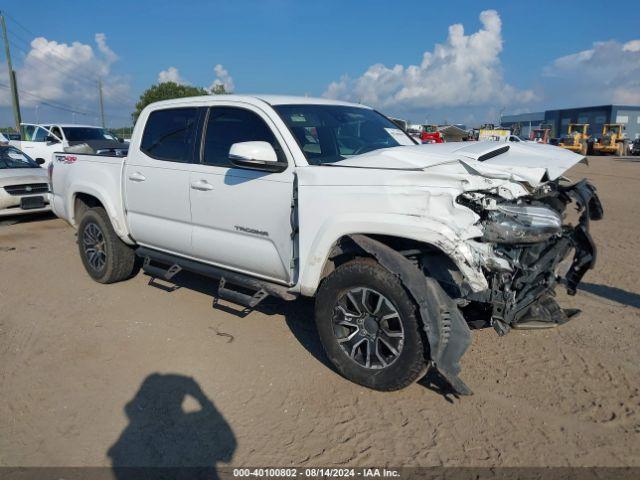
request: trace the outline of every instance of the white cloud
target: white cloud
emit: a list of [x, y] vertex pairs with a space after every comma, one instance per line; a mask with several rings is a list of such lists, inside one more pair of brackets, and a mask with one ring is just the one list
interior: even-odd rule
[[640, 51], [640, 40], [633, 40], [628, 42], [623, 45], [623, 51], [633, 52], [637, 52]]
[[[97, 78], [103, 78], [103, 94], [106, 104], [121, 105], [126, 102], [130, 89], [128, 80], [121, 76], [114, 75], [111, 70], [118, 57], [108, 46], [106, 36], [98, 32], [95, 36], [96, 47], [76, 41], [70, 44], [56, 42], [40, 36], [31, 41], [29, 50], [16, 70], [21, 106], [32, 107], [43, 102], [54, 102], [76, 109], [95, 112], [97, 108], [98, 96]], [[10, 105], [10, 97], [6, 89], [0, 89], [0, 106]], [[6, 67], [1, 67], [1, 75], [6, 78]]]
[[600, 103], [629, 104], [640, 104], [640, 40], [632, 40], [624, 44], [612, 40], [604, 42], [595, 42], [592, 48], [558, 58], [543, 70], [543, 79], [546, 102], [560, 106], [592, 105]]
[[503, 46], [500, 17], [495, 10], [486, 10], [479, 15], [483, 27], [473, 34], [465, 35], [463, 24], [450, 25], [448, 37], [445, 43], [435, 45], [433, 51], [426, 51], [418, 65], [388, 67], [382, 64], [371, 65], [361, 76], [354, 79], [344, 76], [329, 85], [324, 94], [325, 97], [346, 99], [389, 109], [406, 109], [417, 110], [425, 108], [495, 106], [524, 104], [533, 100], [535, 96], [531, 90], [519, 90], [503, 81], [500, 57]]
[[109, 63], [113, 63], [118, 60], [118, 56], [108, 46], [106, 42], [106, 35], [103, 33], [96, 33], [95, 38], [96, 43], [99, 50], [102, 53]]
[[160, 72], [159, 71], [157, 83], [172, 82], [182, 85], [187, 85], [190, 83], [183, 78], [182, 78], [179, 72], [179, 70], [175, 67], [172, 66], [167, 69]]
[[226, 69], [220, 63], [214, 66], [214, 71], [216, 78], [210, 86], [208, 90], [213, 91], [216, 87], [221, 85], [224, 86], [226, 92], [233, 92], [235, 89], [234, 81], [232, 77]]

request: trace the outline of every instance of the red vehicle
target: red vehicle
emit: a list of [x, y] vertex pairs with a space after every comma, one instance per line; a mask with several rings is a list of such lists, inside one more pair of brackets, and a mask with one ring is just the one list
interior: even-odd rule
[[426, 143], [444, 143], [444, 140], [436, 125], [423, 125], [423, 129], [420, 137], [423, 144]]

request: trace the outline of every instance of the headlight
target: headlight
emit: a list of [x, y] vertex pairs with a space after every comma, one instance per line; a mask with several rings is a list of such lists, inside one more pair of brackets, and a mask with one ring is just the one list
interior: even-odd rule
[[499, 243], [534, 243], [544, 241], [555, 235], [560, 234], [562, 230], [562, 219], [556, 211], [546, 207], [504, 205], [498, 205], [496, 210], [489, 213], [488, 218], [484, 225], [484, 231], [483, 240]]

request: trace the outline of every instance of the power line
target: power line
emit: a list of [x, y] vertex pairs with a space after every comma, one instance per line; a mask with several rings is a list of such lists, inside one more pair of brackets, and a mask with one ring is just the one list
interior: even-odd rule
[[[76, 110], [71, 107], [62, 105], [55, 104], [43, 99], [36, 95], [26, 91], [20, 89], [20, 93], [34, 98], [38, 99], [40, 104], [49, 106], [50, 107], [82, 115], [93, 115], [89, 112]], [[10, 89], [10, 87], [0, 82], [0, 88]]]
[[[94, 79], [82, 74], [75, 72], [72, 73], [63, 69], [68, 69], [68, 65], [63, 65], [58, 62], [53, 62], [49, 63], [34, 56], [30, 56], [31, 61], [35, 61], [48, 68], [52, 68], [60, 73], [69, 80], [82, 83], [83, 80], [87, 86], [88, 85], [95, 87], [97, 79]], [[117, 95], [110, 94], [110, 97], [120, 101], [116, 102], [123, 106], [130, 106], [133, 102], [135, 105], [135, 100], [126, 99]], [[11, 42], [12, 46], [28, 56], [29, 52], [16, 43], [14, 38]], [[13, 33], [10, 29], [9, 33]], [[59, 68], [55, 66], [59, 64]]]
[[[57, 109], [85, 116], [92, 116], [99, 117], [100, 113], [96, 111], [86, 110], [80, 110], [68, 105], [47, 100], [40, 96], [31, 92], [21, 89], [20, 88], [20, 93], [27, 96], [34, 98], [38, 100], [40, 104], [48, 106]], [[129, 117], [117, 115], [108, 115], [112, 118], [125, 119], [129, 119]], [[0, 83], [1, 88], [9, 89], [10, 87], [5, 84]]]
[[[67, 69], [69, 63], [73, 66], [80, 68], [85, 68], [71, 59], [61, 57], [54, 51], [48, 51], [56, 59], [56, 63], [60, 68], [53, 68], [70, 80], [76, 81], [82, 79], [93, 86], [97, 80], [87, 76], [79, 71], [73, 72], [73, 78], [69, 73], [61, 69]], [[109, 95], [109, 98], [119, 100], [122, 106], [128, 106], [135, 105], [137, 100], [125, 94], [114, 94], [112, 91]], [[27, 55], [30, 53], [23, 48], [17, 46], [15, 40], [16, 38], [29, 48], [31, 48], [31, 43], [13, 30], [9, 30], [13, 37], [13, 46], [17, 48]], [[3, 12], [15, 25], [19, 27], [28, 34], [34, 37], [39, 37], [35, 33], [26, 27], [13, 16], [5, 12]], [[39, 62], [50, 68], [54, 66], [43, 61], [36, 57], [31, 56], [30, 58]], [[62, 61], [66, 62], [63, 65]]]
[[11, 19], [13, 23], [14, 23], [21, 28], [26, 32], [35, 37], [38, 36], [35, 34], [26, 27], [19, 22], [11, 15], [5, 11], [4, 10], [4, 14], [7, 18]]

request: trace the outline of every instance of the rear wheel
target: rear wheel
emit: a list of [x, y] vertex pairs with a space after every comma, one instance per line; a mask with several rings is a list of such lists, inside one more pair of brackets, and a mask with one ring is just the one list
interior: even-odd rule
[[426, 370], [426, 365], [421, 327], [417, 317], [415, 305], [398, 279], [372, 259], [363, 258], [351, 261], [341, 266], [323, 281], [316, 298], [316, 322], [320, 338], [328, 357], [339, 372], [348, 379], [373, 389], [386, 391], [404, 388], [422, 376]]
[[80, 256], [85, 269], [94, 280], [100, 283], [113, 283], [131, 277], [135, 270], [135, 254], [132, 248], [122, 242], [113, 229], [109, 218], [105, 210], [101, 207], [97, 207], [87, 210], [83, 215], [78, 228], [78, 243]]

